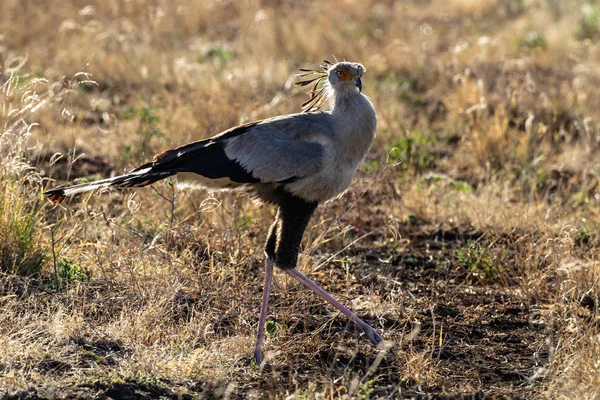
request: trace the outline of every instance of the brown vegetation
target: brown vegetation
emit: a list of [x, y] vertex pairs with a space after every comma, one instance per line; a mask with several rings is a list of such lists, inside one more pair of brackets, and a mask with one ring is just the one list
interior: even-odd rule
[[[599, 228], [600, 56], [600, 7], [593, 1], [452, 0], [410, 1], [191, 1], [133, 0], [56, 2], [3, 0], [0, 5], [0, 311], [0, 394], [7, 398], [400, 398], [597, 398], [600, 394], [600, 243]], [[268, 366], [248, 365], [257, 322], [263, 270], [262, 245], [273, 211], [240, 196], [179, 190], [168, 182], [134, 192], [79, 196], [60, 207], [52, 207], [41, 195], [43, 188], [122, 173], [167, 148], [209, 136], [242, 122], [297, 111], [306, 96], [291, 85], [296, 68], [313, 66], [332, 55], [365, 64], [364, 92], [373, 99], [379, 118], [378, 138], [348, 194], [319, 209], [308, 230], [299, 267], [380, 331], [394, 346], [376, 349], [331, 308], [281, 274], [276, 275], [265, 354]]]

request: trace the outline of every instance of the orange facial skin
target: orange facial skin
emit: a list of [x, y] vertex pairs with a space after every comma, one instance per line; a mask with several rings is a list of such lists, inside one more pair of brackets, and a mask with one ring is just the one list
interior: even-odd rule
[[341, 70], [337, 72], [337, 74], [340, 80], [345, 80], [343, 81], [350, 80], [352, 79], [352, 78], [349, 73], [345, 70]]

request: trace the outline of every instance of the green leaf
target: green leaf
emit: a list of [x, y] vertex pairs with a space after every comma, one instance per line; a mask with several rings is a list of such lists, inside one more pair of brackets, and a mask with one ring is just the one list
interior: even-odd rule
[[269, 335], [273, 335], [280, 329], [280, 325], [277, 322], [270, 320], [266, 322], [266, 331]]

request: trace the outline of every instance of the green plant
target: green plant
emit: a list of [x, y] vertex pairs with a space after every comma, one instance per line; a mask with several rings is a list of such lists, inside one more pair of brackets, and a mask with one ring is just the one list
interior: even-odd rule
[[36, 200], [35, 192], [24, 187], [21, 182], [6, 174], [2, 174], [0, 186], [0, 271], [25, 276], [33, 276], [39, 274], [45, 260], [45, 248], [39, 241], [37, 225], [41, 218], [40, 206]]
[[243, 214], [238, 218], [237, 223], [237, 227], [239, 231], [244, 231], [251, 227], [254, 222], [254, 217], [250, 214]]
[[377, 172], [379, 169], [379, 163], [376, 161], [367, 161], [363, 163], [362, 168], [363, 171], [368, 173], [371, 172]]
[[136, 132], [137, 132], [139, 139], [139, 144], [132, 146], [125, 146], [122, 155], [124, 161], [129, 163], [133, 161], [135, 162], [146, 157], [153, 152], [151, 148], [151, 141], [153, 138], [162, 137], [163, 133], [158, 127], [160, 119], [156, 114], [156, 110], [152, 107], [140, 107], [136, 108], [132, 106], [126, 108], [123, 115], [125, 119], [130, 119], [139, 118], [139, 124]]
[[444, 185], [447, 185], [459, 192], [472, 193], [472, 188], [467, 182], [455, 180], [443, 174], [431, 172], [421, 177], [420, 176], [416, 183], [417, 189], [421, 189], [424, 183], [430, 184], [441, 183]]
[[580, 39], [592, 39], [596, 37], [600, 31], [600, 10], [595, 3], [590, 1], [584, 4], [581, 8], [581, 15], [578, 22], [578, 26], [577, 37]]
[[579, 228], [579, 229], [576, 236], [575, 241], [578, 245], [584, 245], [588, 243], [589, 243], [593, 236], [593, 232], [589, 229], [583, 228]]
[[235, 57], [234, 51], [226, 47], [214, 45], [207, 48], [200, 56], [196, 57], [196, 61], [200, 63], [210, 61], [212, 61], [216, 67], [222, 67]]
[[538, 49], [543, 50], [547, 49], [547, 41], [545, 37], [540, 33], [536, 31], [529, 31], [523, 36], [518, 39], [517, 42], [519, 48], [523, 48]]
[[270, 335], [274, 335], [281, 329], [281, 325], [274, 321], [270, 320], [266, 322], [266, 332]]
[[436, 161], [436, 156], [430, 150], [430, 146], [438, 141], [434, 137], [422, 135], [418, 130], [415, 133], [395, 140], [391, 143], [388, 160], [393, 163], [402, 160], [402, 167], [406, 169], [412, 166], [419, 172], [425, 169], [432, 167]]
[[495, 265], [489, 253], [488, 248], [476, 241], [467, 240], [465, 248], [454, 249], [454, 254], [457, 259], [458, 264], [469, 271], [470, 274], [480, 280], [493, 280], [497, 278], [502, 269], [501, 267]]
[[357, 393], [357, 398], [367, 400], [371, 398], [371, 395], [374, 391], [374, 379], [369, 379], [361, 384]]
[[68, 284], [74, 281], [81, 281], [86, 279], [87, 275], [82, 271], [80, 267], [72, 262], [65, 258], [62, 258], [58, 260], [57, 259], [56, 264], [55, 273], [50, 276], [50, 280], [54, 287], [60, 287], [60, 283], [64, 283]]

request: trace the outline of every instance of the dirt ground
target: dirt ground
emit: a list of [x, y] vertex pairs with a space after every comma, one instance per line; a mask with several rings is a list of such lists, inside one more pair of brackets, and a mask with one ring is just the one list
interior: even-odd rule
[[[335, 281], [344, 281], [344, 274], [348, 273], [355, 277], [351, 285], [345, 285], [343, 291], [349, 298], [361, 296], [368, 287], [370, 296], [380, 296], [383, 301], [393, 298], [402, 307], [375, 319], [369, 315], [359, 315], [383, 333], [392, 332], [401, 339], [386, 349], [375, 350], [347, 321], [324, 304], [310, 304], [292, 319], [278, 321], [277, 317], [290, 302], [282, 297], [293, 297], [293, 293], [275, 289], [272, 320], [290, 326], [288, 341], [316, 340], [332, 344], [314, 353], [297, 352], [287, 355], [287, 363], [269, 363], [261, 367], [251, 366], [247, 357], [241, 357], [228, 368], [235, 377], [223, 381], [205, 380], [131, 379], [118, 382], [91, 381], [81, 384], [29, 389], [5, 396], [1, 399], [54, 399], [58, 392], [60, 398], [120, 399], [191, 398], [260, 398], [274, 387], [309, 387], [315, 376], [325, 380], [347, 377], [357, 386], [369, 381], [368, 398], [397, 398], [436, 399], [528, 399], [543, 389], [543, 367], [548, 364], [548, 331], [552, 323], [534, 310], [543, 299], [524, 295], [515, 285], [488, 282], [482, 284], [457, 263], [455, 251], [474, 241], [485, 243], [485, 233], [455, 229], [448, 232], [424, 223], [402, 231], [403, 251], [392, 254], [375, 252], [371, 246], [353, 248], [349, 255], [349, 270], [332, 270], [323, 286], [334, 293], [343, 292]], [[76, 364], [50, 359], [44, 360], [37, 365], [38, 372], [69, 381], [70, 371], [89, 367], [90, 360], [112, 366], [132, 353], [123, 343], [82, 337], [70, 339], [79, 354]], [[436, 370], [434, 376], [424, 373], [422, 378], [407, 380], [399, 374], [403, 362], [419, 362], [397, 357], [398, 349], [405, 354], [426, 354], [421, 361], [431, 365], [419, 368]], [[178, 316], [184, 321], [194, 312], [202, 312], [201, 293], [180, 291], [177, 295]], [[235, 316], [224, 315], [218, 323], [219, 335], [223, 338], [235, 333]], [[254, 296], [244, 299], [250, 308], [256, 308], [261, 283], [259, 278], [252, 283]], [[21, 287], [15, 294], [21, 296], [45, 296], [34, 289]], [[108, 282], [90, 282], [90, 288], [99, 292], [111, 289]], [[344, 395], [349, 389], [341, 385], [333, 395]], [[343, 344], [354, 343], [350, 348]]]

